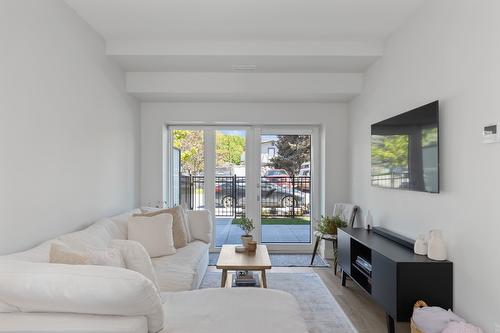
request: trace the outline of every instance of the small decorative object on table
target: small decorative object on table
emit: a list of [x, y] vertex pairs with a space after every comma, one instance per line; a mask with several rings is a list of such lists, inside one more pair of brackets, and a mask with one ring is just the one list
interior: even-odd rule
[[253, 240], [252, 241], [248, 241], [247, 243], [247, 247], [245, 248], [249, 251], [247, 252], [252, 252], [252, 253], [256, 252], [257, 246], [257, 242]]
[[255, 228], [253, 222], [253, 220], [245, 217], [245, 216], [242, 217], [234, 219], [234, 223], [238, 225], [245, 233], [245, 234], [241, 236], [242, 245], [246, 248], [247, 248], [247, 246], [248, 242], [253, 240], [253, 235], [252, 237], [251, 233]]
[[428, 257], [433, 260], [442, 261], [447, 259], [447, 255], [446, 246], [442, 234], [442, 230], [431, 230], [429, 233], [430, 237], [428, 243]]
[[247, 250], [246, 247], [242, 246], [235, 246], [235, 252], [239, 253], [243, 253], [248, 251]]
[[428, 247], [428, 245], [424, 235], [419, 235], [415, 242], [414, 247], [414, 253], [420, 255], [427, 255]]
[[371, 230], [373, 225], [373, 218], [371, 214], [370, 210], [368, 210], [366, 216], [365, 214], [364, 224], [367, 230]]

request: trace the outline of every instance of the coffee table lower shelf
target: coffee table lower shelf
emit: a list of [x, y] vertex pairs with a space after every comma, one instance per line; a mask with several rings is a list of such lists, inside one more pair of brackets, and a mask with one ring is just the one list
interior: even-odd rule
[[[223, 270], [222, 274], [221, 285], [222, 288], [233, 288], [233, 282], [235, 273], [233, 271], [229, 271]], [[255, 271], [260, 273], [258, 274], [259, 278], [259, 282], [258, 286], [250, 286], [253, 287], [267, 288], [267, 279], [265, 270], [260, 270], [262, 271]], [[240, 285], [236, 287], [240, 288]]]

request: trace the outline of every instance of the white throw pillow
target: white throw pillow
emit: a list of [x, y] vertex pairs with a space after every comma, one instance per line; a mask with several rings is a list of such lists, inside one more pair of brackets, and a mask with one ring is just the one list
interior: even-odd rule
[[210, 243], [212, 239], [212, 221], [210, 212], [206, 210], [198, 210], [194, 211], [188, 211], [188, 215], [190, 231], [192, 239], [200, 240], [206, 243]]
[[130, 240], [112, 240], [109, 245], [112, 249], [113, 248], [120, 250], [122, 256], [125, 263], [125, 266], [127, 269], [135, 271], [143, 275], [148, 279], [152, 281], [158, 291], [160, 290], [156, 274], [152, 264], [151, 260], [147, 251], [139, 242]]
[[176, 250], [174, 246], [172, 228], [173, 222], [173, 218], [171, 214], [165, 213], [149, 217], [137, 216], [130, 217], [128, 224], [128, 239], [137, 241], [142, 244], [149, 254], [150, 257], [156, 257], [175, 254]]
[[173, 218], [172, 231], [174, 243], [174, 247], [177, 249], [187, 246], [188, 240], [185, 221], [184, 222], [185, 217], [184, 212], [181, 206], [177, 206], [172, 208], [166, 208], [140, 214], [135, 214], [132, 216], [137, 216], [150, 217], [166, 213], [171, 214]]

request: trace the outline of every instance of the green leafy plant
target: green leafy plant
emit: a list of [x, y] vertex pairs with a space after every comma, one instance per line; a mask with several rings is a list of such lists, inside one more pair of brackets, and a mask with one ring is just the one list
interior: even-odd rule
[[337, 234], [337, 230], [338, 228], [347, 227], [347, 224], [345, 220], [341, 217], [337, 215], [338, 216], [329, 217], [331, 216], [325, 216], [327, 217], [322, 216], [317, 226], [317, 231], [323, 234], [330, 234], [335, 235]]
[[240, 228], [244, 231], [246, 236], [249, 236], [251, 232], [255, 229], [255, 227], [253, 223], [253, 220], [245, 217], [241, 217], [241, 218], [236, 219], [232, 222], [235, 224], [239, 225]]

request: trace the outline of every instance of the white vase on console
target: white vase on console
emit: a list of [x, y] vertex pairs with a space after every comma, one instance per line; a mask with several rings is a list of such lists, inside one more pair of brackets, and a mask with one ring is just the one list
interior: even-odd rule
[[415, 242], [414, 247], [414, 253], [420, 255], [427, 255], [428, 249], [428, 243], [426, 240], [424, 235], [419, 235]]
[[441, 261], [447, 259], [447, 252], [445, 243], [442, 234], [442, 230], [431, 230], [429, 233], [430, 237], [428, 243], [428, 254], [427, 254], [430, 259], [435, 260]]

